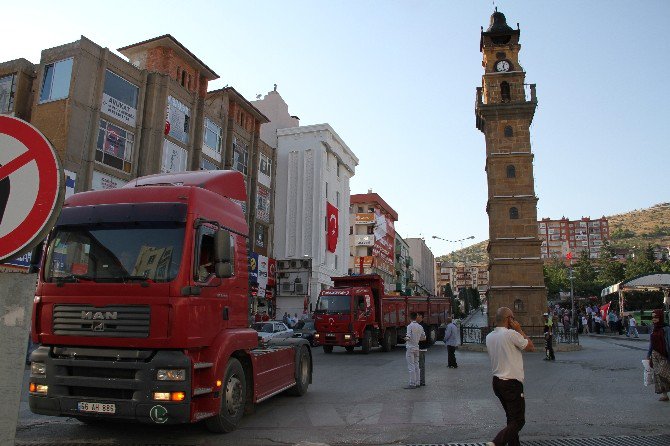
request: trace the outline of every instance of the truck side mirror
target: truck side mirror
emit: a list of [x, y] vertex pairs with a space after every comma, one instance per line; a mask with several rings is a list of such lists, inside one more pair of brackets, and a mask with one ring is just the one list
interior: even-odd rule
[[230, 233], [226, 230], [220, 229], [214, 234], [215, 256], [215, 275], [219, 278], [228, 278], [233, 276], [233, 269], [231, 252], [232, 246]]

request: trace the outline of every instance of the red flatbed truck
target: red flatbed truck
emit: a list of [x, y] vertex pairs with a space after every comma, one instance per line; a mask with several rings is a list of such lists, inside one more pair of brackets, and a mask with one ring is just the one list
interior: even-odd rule
[[42, 345], [30, 355], [29, 405], [33, 413], [74, 417], [82, 420], [119, 419], [161, 424], [188, 423], [203, 420], [211, 431], [226, 432], [234, 430], [244, 413], [252, 410], [254, 404], [286, 390], [298, 395], [305, 394], [312, 377], [311, 349], [306, 340], [292, 339], [270, 346], [260, 346], [257, 332], [249, 327], [248, 294], [247, 225], [240, 206], [232, 200], [247, 199], [242, 174], [230, 171], [204, 171], [150, 176], [136, 179], [120, 189], [80, 193], [66, 200], [57, 223], [48, 238], [34, 300], [32, 339]]
[[364, 353], [368, 353], [373, 347], [381, 346], [383, 351], [389, 351], [399, 343], [404, 343], [410, 312], [423, 312], [428, 341], [434, 343], [438, 338], [438, 328], [446, 319], [450, 311], [450, 301], [446, 298], [431, 296], [400, 296], [384, 294], [384, 281], [378, 274], [333, 277], [334, 287], [321, 291], [314, 315], [316, 332], [315, 342], [323, 347], [325, 353], [332, 353], [334, 346], [340, 346], [351, 352], [357, 346], [361, 346]]

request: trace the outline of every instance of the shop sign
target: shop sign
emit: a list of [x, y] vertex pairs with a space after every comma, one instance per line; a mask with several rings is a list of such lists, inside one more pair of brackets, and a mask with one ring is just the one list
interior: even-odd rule
[[357, 213], [355, 217], [355, 224], [363, 224], [367, 225], [374, 224], [375, 222], [375, 214], [373, 213]]
[[361, 260], [363, 263], [363, 267], [372, 267], [374, 262], [374, 258], [371, 256], [363, 256], [361, 257], [355, 257], [355, 268], [359, 268], [361, 264]]
[[258, 255], [258, 297], [265, 297], [267, 285], [268, 285], [268, 257], [262, 255]]
[[355, 238], [355, 246], [374, 246], [375, 242], [375, 240], [374, 235], [356, 235]]
[[133, 127], [136, 125], [136, 118], [137, 110], [105, 93], [103, 93], [101, 112], [112, 117], [113, 117], [126, 124]]
[[91, 190], [103, 190], [116, 189], [121, 187], [125, 185], [127, 181], [103, 173], [98, 171], [93, 171], [92, 182]]
[[249, 254], [249, 282], [254, 284], [258, 283], [258, 254], [254, 252]]

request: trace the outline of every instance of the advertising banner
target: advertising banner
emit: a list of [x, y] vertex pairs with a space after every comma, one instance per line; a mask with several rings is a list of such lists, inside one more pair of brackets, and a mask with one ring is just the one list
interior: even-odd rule
[[249, 253], [249, 283], [256, 284], [258, 283], [258, 254], [254, 252]]
[[75, 193], [76, 179], [76, 173], [72, 172], [68, 170], [64, 170], [66, 180], [65, 181], [65, 198], [67, 199]]
[[266, 293], [266, 289], [268, 285], [268, 258], [262, 255], [258, 255], [258, 297], [265, 297]]
[[387, 263], [394, 265], [395, 232], [394, 228], [393, 221], [379, 210], [375, 210], [375, 221], [374, 234], [375, 240], [373, 248], [373, 256], [380, 257], [380, 259]]
[[361, 263], [362, 260], [364, 268], [371, 267], [372, 267], [374, 263], [374, 258], [371, 256], [363, 256], [361, 257], [355, 257], [355, 270], [360, 267]]
[[134, 127], [136, 124], [136, 118], [137, 110], [105, 93], [104, 92], [100, 111], [105, 114], [113, 117], [124, 123]]
[[258, 186], [257, 191], [257, 209], [256, 207], [257, 216], [256, 214], [257, 219], [266, 223], [270, 223], [270, 191], [262, 186]]
[[125, 185], [128, 181], [123, 180], [107, 174], [97, 171], [93, 171], [92, 182], [92, 190], [103, 190], [116, 189], [121, 187]]
[[375, 215], [374, 213], [358, 213], [356, 214], [355, 215], [355, 224], [363, 224], [367, 225], [374, 224], [376, 220]]
[[356, 235], [355, 238], [355, 246], [374, 246], [375, 242], [375, 238], [374, 235]]
[[186, 105], [169, 95], [166, 113], [166, 129], [168, 134], [178, 140], [186, 144], [189, 142], [190, 117], [190, 110]]
[[165, 139], [164, 140], [161, 173], [173, 173], [186, 171], [188, 152], [179, 146]]

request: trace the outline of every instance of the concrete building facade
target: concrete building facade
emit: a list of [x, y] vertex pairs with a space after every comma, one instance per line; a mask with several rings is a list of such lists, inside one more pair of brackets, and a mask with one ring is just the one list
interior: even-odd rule
[[[332, 285], [331, 276], [346, 275], [349, 255], [348, 233], [349, 227], [349, 180], [355, 173], [358, 159], [336, 132], [327, 124], [277, 129], [277, 164], [276, 207], [282, 211], [275, 213], [274, 247], [278, 263], [278, 280], [277, 313], [301, 313], [312, 309], [321, 290]], [[328, 247], [327, 231], [331, 228], [327, 212], [329, 205], [336, 209], [336, 244], [332, 252]]]
[[394, 224], [398, 218], [397, 212], [376, 193], [370, 190], [365, 194], [355, 194], [350, 196], [351, 204], [349, 211], [350, 218], [349, 235], [349, 244], [351, 248], [351, 255], [348, 260], [348, 273], [363, 274], [379, 274], [384, 280], [386, 292], [396, 291], [396, 267], [395, 246], [396, 240]]
[[413, 278], [412, 274], [413, 260], [410, 255], [409, 246], [405, 240], [396, 232], [395, 239], [395, 272], [396, 276], [395, 291], [400, 294], [407, 295], [411, 295], [412, 291], [410, 283]]
[[423, 295], [436, 295], [435, 270], [435, 257], [422, 238], [406, 238], [405, 240], [409, 248], [409, 253], [412, 260], [410, 285], [416, 293]]
[[567, 253], [571, 252], [576, 259], [582, 251], [586, 251], [591, 259], [596, 259], [600, 257], [600, 252], [604, 242], [610, 239], [608, 219], [604, 217], [594, 220], [584, 217], [579, 220], [570, 220], [564, 217], [559, 220], [553, 220], [549, 218], [544, 218], [538, 222], [538, 238], [542, 240], [541, 251], [542, 259], [546, 261], [553, 259], [561, 259], [565, 261]]
[[488, 187], [488, 200], [486, 208], [489, 218], [489, 282], [488, 311], [489, 325], [493, 325], [495, 313], [499, 307], [510, 307], [522, 325], [540, 325], [547, 303], [540, 249], [542, 243], [537, 234], [537, 198], [534, 191], [533, 160], [530, 139], [530, 128], [537, 104], [534, 84], [529, 85], [526, 90], [525, 73], [519, 62], [519, 31], [508, 26], [504, 15], [497, 11], [492, 15], [489, 28], [481, 33], [480, 50], [483, 56], [484, 73], [482, 77], [482, 87], [477, 88], [476, 107], [476, 126], [485, 135], [486, 151], [486, 168]]

